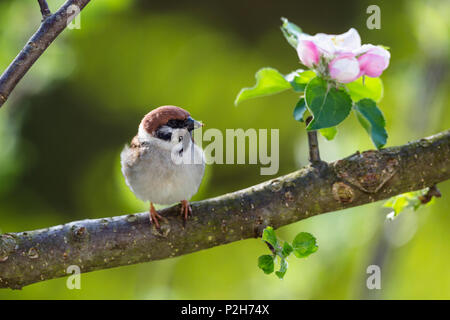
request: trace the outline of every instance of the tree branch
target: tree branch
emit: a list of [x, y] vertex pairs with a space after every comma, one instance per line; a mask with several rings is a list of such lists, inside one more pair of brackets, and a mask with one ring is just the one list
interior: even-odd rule
[[51, 15], [51, 12], [47, 3], [46, 0], [38, 0], [38, 1], [40, 8], [41, 13], [44, 19]]
[[[0, 77], [0, 107], [6, 102], [10, 94], [22, 78], [28, 71], [35, 62], [56, 38], [66, 27], [74, 17], [73, 12], [70, 7], [74, 5], [78, 7], [80, 11], [85, 7], [90, 0], [69, 0], [65, 2], [56, 13], [52, 15], [45, 0], [38, 0], [44, 18], [42, 23], [34, 35], [30, 38], [25, 46]], [[48, 17], [44, 16], [49, 13]]]
[[84, 220], [35, 231], [5, 234], [0, 237], [0, 287], [17, 289], [29, 284], [66, 275], [67, 266], [78, 265], [82, 272], [87, 272], [120, 266], [173, 257], [248, 238], [259, 237], [266, 226], [280, 227], [316, 215], [373, 202], [406, 192], [425, 188], [450, 178], [450, 131], [445, 131], [434, 136], [416, 141], [403, 146], [358, 153], [333, 163], [318, 167], [310, 166], [282, 177], [277, 178], [249, 188], [208, 200], [192, 203], [193, 215], [184, 228], [179, 205], [162, 210], [161, 214], [168, 219], [161, 224], [161, 233], [149, 225], [148, 212], [102, 219]]
[[[309, 159], [312, 164], [317, 164], [322, 162], [320, 158], [319, 146], [318, 143], [317, 132], [318, 131], [315, 130], [311, 131], [307, 131], [308, 142], [309, 150]], [[311, 121], [312, 121], [313, 117], [309, 116], [305, 121], [305, 125], [308, 126]]]

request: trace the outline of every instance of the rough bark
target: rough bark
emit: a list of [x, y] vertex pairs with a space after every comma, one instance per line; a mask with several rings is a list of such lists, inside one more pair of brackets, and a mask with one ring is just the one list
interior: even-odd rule
[[0, 235], [0, 287], [18, 289], [31, 283], [64, 276], [69, 265], [77, 265], [85, 272], [173, 257], [248, 238], [258, 237], [266, 226], [280, 227], [316, 215], [361, 205], [387, 198], [399, 194], [431, 186], [450, 178], [450, 131], [446, 131], [402, 146], [359, 153], [333, 163], [306, 168], [252, 187], [215, 198], [192, 203], [193, 215], [184, 228], [179, 205], [165, 209], [160, 213], [168, 220], [162, 221], [161, 233], [149, 224], [148, 213], [141, 213], [109, 218], [77, 221], [40, 230]]
[[57, 12], [52, 15], [46, 2], [39, 0], [38, 2], [40, 6], [43, 17], [42, 23], [34, 35], [30, 38], [25, 46], [0, 77], [0, 107], [6, 102], [10, 94], [19, 82], [35, 62], [56, 38], [66, 27], [70, 22], [70, 18], [74, 18], [72, 10], [68, 10], [72, 5], [76, 5], [80, 11], [85, 7], [90, 0], [69, 0], [64, 3]]

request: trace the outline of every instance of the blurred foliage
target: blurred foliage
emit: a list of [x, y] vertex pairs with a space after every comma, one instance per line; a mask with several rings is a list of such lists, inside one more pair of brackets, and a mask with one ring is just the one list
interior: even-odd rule
[[430, 188], [426, 188], [421, 190], [409, 192], [398, 195], [391, 198], [383, 204], [383, 206], [389, 208], [393, 209], [393, 211], [387, 215], [387, 219], [393, 219], [399, 214], [407, 209], [412, 209], [415, 211], [424, 205], [431, 205], [435, 203], [436, 198], [432, 197], [426, 201], [425, 201], [427, 193], [428, 193]]
[[[0, 232], [14, 232], [42, 228], [79, 219], [104, 217], [147, 210], [147, 204], [138, 201], [126, 186], [120, 173], [119, 154], [122, 148], [135, 134], [141, 117], [155, 106], [170, 104], [183, 106], [210, 128], [280, 128], [280, 176], [306, 165], [308, 156], [304, 123], [297, 122], [291, 115], [299, 97], [293, 92], [247, 102], [237, 109], [232, 105], [238, 89], [252, 84], [252, 76], [261, 66], [270, 65], [286, 75], [298, 63], [296, 53], [280, 35], [279, 20], [282, 15], [299, 23], [306, 33], [341, 33], [354, 26], [368, 43], [389, 45], [392, 56], [391, 65], [383, 75], [384, 96], [379, 106], [384, 113], [390, 137], [386, 146], [402, 144], [450, 128], [448, 61], [449, 63], [449, 1], [293, 1], [261, 3], [257, 0], [216, 2], [204, 1], [151, 2], [150, 1], [92, 1], [81, 14], [81, 29], [66, 30], [50, 47], [18, 86], [0, 112]], [[23, 298], [90, 299], [94, 298], [139, 299], [230, 299], [431, 298], [450, 299], [450, 250], [449, 181], [438, 185], [443, 195], [433, 206], [399, 216], [392, 222], [385, 222], [386, 209], [379, 203], [315, 217], [277, 230], [281, 239], [293, 239], [299, 231], [310, 232], [320, 241], [320, 250], [307, 259], [290, 261], [289, 276], [285, 281], [265, 276], [255, 264], [255, 257], [268, 252], [261, 240], [245, 240], [177, 258], [82, 274], [81, 290], [67, 290], [64, 278], [34, 284], [20, 291], [0, 290], [0, 299]], [[35, 30], [41, 18], [36, 2], [4, 0], [0, 3], [0, 69], [4, 70]], [[209, 165], [196, 200], [223, 194], [267, 180], [268, 176], [260, 176], [258, 165]], [[338, 127], [339, 132], [332, 142], [320, 137], [321, 155], [324, 160], [331, 161], [373, 146], [355, 116]], [[380, 265], [382, 272], [382, 290], [369, 291], [366, 287], [366, 267], [372, 264]], [[366, 8], [371, 3], [381, 7], [381, 30], [368, 30]], [[48, 0], [54, 11], [63, 1]]]

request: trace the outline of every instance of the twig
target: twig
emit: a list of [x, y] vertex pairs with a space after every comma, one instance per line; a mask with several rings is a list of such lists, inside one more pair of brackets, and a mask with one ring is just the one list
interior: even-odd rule
[[46, 0], [38, 0], [39, 6], [40, 6], [40, 10], [44, 20], [51, 15], [51, 12], [47, 3]]
[[269, 242], [265, 241], [266, 244], [269, 249], [272, 253], [274, 255], [276, 255], [276, 251], [275, 249]]
[[359, 153], [327, 165], [320, 172], [315, 168], [309, 167], [249, 188], [215, 198], [192, 203], [193, 216], [183, 229], [183, 220], [179, 214], [179, 206], [170, 207], [159, 212], [168, 220], [161, 225], [161, 233], [148, 223], [148, 212], [109, 218], [78, 221], [41, 230], [0, 235], [0, 288], [20, 288], [28, 284], [64, 276], [69, 265], [77, 265], [85, 272], [169, 258], [248, 238], [260, 237], [262, 229], [266, 226], [277, 228], [316, 215], [373, 202], [406, 192], [422, 189], [450, 178], [450, 130], [428, 138], [397, 147]]
[[431, 201], [433, 197], [439, 198], [440, 196], [441, 198], [441, 194], [436, 185], [432, 185], [434, 186], [431, 186], [425, 195], [419, 197], [419, 199], [423, 205]]
[[[16, 57], [0, 77], [0, 107], [6, 102], [9, 96], [18, 83], [42, 54], [48, 47], [66, 27], [70, 22], [73, 17], [73, 12], [69, 8], [74, 5], [78, 7], [80, 11], [85, 7], [90, 0], [68, 0], [61, 6], [55, 14], [51, 15], [44, 19], [42, 23], [34, 35], [30, 38], [25, 46]], [[48, 11], [50, 14], [47, 3], [41, 0], [39, 2], [43, 16]]]
[[[322, 162], [320, 158], [319, 148], [317, 134], [317, 130], [312, 130], [314, 131], [307, 131], [308, 138], [309, 152], [310, 156], [309, 159], [312, 164], [316, 164]], [[310, 116], [306, 119], [305, 123], [307, 127], [312, 120], [312, 116]]]

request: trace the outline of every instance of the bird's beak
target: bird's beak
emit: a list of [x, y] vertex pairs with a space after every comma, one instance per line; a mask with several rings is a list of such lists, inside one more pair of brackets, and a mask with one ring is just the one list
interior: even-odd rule
[[188, 119], [188, 128], [189, 130], [193, 130], [204, 126], [204, 124], [190, 117]]

